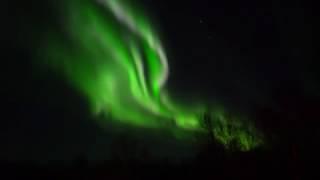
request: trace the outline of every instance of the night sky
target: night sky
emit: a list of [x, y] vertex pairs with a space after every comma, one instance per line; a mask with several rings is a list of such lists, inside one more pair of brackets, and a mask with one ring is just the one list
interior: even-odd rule
[[[203, 0], [193, 1], [163, 0], [159, 1], [143, 0], [141, 2], [153, 17], [160, 30], [164, 46], [168, 56], [171, 72], [168, 85], [177, 97], [187, 100], [194, 96], [220, 102], [230, 109], [252, 115], [257, 108], [276, 109], [282, 107], [275, 98], [280, 93], [280, 97], [299, 97], [297, 110], [308, 106], [300, 102], [309, 102], [319, 97], [319, 75], [312, 48], [313, 32], [311, 20], [312, 12], [303, 1], [255, 0]], [[130, 130], [117, 127], [101, 128], [90, 114], [88, 105], [84, 97], [65, 81], [64, 78], [46, 69], [40, 69], [32, 64], [33, 55], [30, 49], [34, 36], [30, 37], [30, 30], [56, 24], [55, 14], [45, 1], [5, 1], [1, 7], [2, 28], [1, 41], [3, 46], [1, 56], [1, 96], [2, 112], [0, 126], [0, 138], [1, 144], [0, 159], [41, 161], [61, 159], [70, 160], [83, 156], [93, 159], [107, 159], [121, 146], [130, 147], [135, 142], [138, 149], [144, 146], [151, 151], [155, 157], [167, 157], [174, 158], [191, 157], [199, 150], [191, 146], [178, 143], [168, 137], [153, 135], [146, 135], [138, 130]], [[314, 121], [306, 119], [295, 122], [279, 122], [261, 118], [258, 122], [260, 128], [268, 133], [276, 133], [280, 140], [288, 132], [305, 139], [312, 135], [301, 135], [313, 132], [308, 129]], [[119, 145], [119, 141], [129, 141]], [[312, 138], [319, 137], [319, 133]]]

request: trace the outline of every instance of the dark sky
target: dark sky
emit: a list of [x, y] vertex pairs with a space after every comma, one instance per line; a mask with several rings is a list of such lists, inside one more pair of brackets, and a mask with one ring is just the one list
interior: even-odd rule
[[[244, 101], [266, 97], [272, 89], [286, 82], [295, 81], [304, 87], [305, 80], [313, 78], [306, 73], [311, 66], [311, 44], [312, 38], [311, 25], [308, 19], [308, 9], [304, 9], [302, 4], [294, 1], [289, 2], [273, 1], [253, 1], [249, 0], [241, 1], [212, 1], [208, 0], [199, 2], [189, 1], [180, 2], [176, 1], [168, 3], [161, 0], [162, 4], [156, 6], [163, 22], [163, 29], [170, 37], [166, 40], [169, 44], [169, 56], [172, 55], [172, 65], [175, 69], [172, 73], [174, 84], [185, 91], [198, 92], [216, 97], [225, 97], [235, 100]], [[175, 83], [175, 78], [180, 83]]]
[[[229, 107], [240, 111], [245, 110], [251, 110], [256, 104], [273, 107], [274, 103], [272, 97], [278, 89], [289, 89], [293, 88], [301, 89], [302, 95], [314, 97], [319, 95], [319, 76], [316, 64], [313, 60], [311, 10], [303, 1], [256, 0], [226, 0], [222, 1], [204, 0], [164, 0], [158, 1], [144, 0], [144, 4], [155, 17], [161, 30], [163, 41], [167, 51], [171, 69], [169, 85], [176, 94], [184, 98], [191, 94], [225, 103]], [[4, 3], [1, 18], [5, 18], [2, 24], [1, 42], [4, 46], [1, 70], [3, 80], [1, 84], [2, 105], [3, 109], [0, 127], [0, 139], [1, 143], [0, 158], [37, 160], [42, 159], [70, 159], [85, 154], [93, 158], [106, 158], [111, 151], [109, 147], [124, 137], [121, 132], [116, 133], [112, 130], [104, 131], [97, 126], [87, 111], [88, 107], [82, 96], [64, 82], [63, 79], [46, 70], [38, 70], [30, 63], [33, 58], [28, 49], [32, 40], [25, 32], [32, 27], [42, 27], [54, 22], [55, 13], [51, 12], [44, 0], [26, 2], [10, 1]], [[157, 149], [156, 154], [175, 156], [188, 156], [187, 148], [165, 139], [156, 137], [152, 140], [145, 138], [137, 132], [135, 138], [141, 144], [147, 144], [153, 151]], [[161, 149], [160, 146], [168, 146], [170, 150]]]

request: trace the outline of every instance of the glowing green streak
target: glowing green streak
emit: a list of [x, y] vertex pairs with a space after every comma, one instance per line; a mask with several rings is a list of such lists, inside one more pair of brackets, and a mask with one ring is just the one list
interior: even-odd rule
[[[111, 114], [114, 120], [133, 125], [151, 128], [169, 128], [174, 124], [179, 129], [184, 129], [193, 132], [204, 132], [208, 131], [208, 127], [203, 126], [203, 120], [201, 116], [207, 108], [201, 103], [190, 107], [177, 104], [165, 91], [164, 86], [168, 76], [168, 66], [166, 57], [160, 42], [146, 17], [136, 8], [124, 0], [102, 0], [98, 1], [88, 0], [67, 0], [65, 10], [67, 40], [55, 32], [48, 35], [47, 43], [49, 46], [46, 51], [49, 62], [56, 70], [63, 73], [73, 85], [86, 95], [96, 113]], [[213, 132], [216, 139], [227, 147], [234, 141], [241, 150], [248, 150], [262, 143], [252, 127], [235, 117], [229, 118], [221, 111], [214, 108], [210, 109], [213, 126], [209, 130]]]

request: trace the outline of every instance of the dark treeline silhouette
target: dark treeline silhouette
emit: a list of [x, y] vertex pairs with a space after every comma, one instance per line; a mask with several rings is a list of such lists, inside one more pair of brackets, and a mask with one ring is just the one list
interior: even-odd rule
[[[267, 144], [265, 147], [247, 152], [232, 151], [232, 152], [227, 151], [220, 145], [212, 140], [208, 140], [196, 158], [186, 161], [178, 163], [172, 163], [169, 159], [155, 160], [149, 156], [148, 150], [144, 148], [129, 148], [136, 146], [133, 142], [128, 142], [125, 140], [120, 140], [114, 144], [115, 148], [111, 159], [92, 162], [81, 156], [68, 164], [62, 161], [49, 162], [45, 164], [39, 164], [32, 162], [15, 162], [1, 161], [2, 176], [9, 177], [9, 179], [30, 177], [34, 178], [51, 179], [156, 179], [188, 178], [197, 179], [314, 179], [317, 174], [312, 168], [312, 163], [317, 163], [316, 155], [319, 152], [318, 143], [319, 134], [317, 124], [319, 118], [320, 106], [320, 100], [313, 96], [309, 96], [301, 89], [294, 84], [287, 84], [274, 92], [274, 105], [269, 107], [256, 107], [255, 111], [257, 127], [264, 132]], [[204, 120], [207, 125], [211, 126], [208, 115], [204, 115]]]
[[275, 155], [284, 160], [291, 173], [295, 178], [302, 177], [309, 177], [313, 180], [317, 173], [314, 168], [314, 165], [318, 163], [319, 141], [320, 133], [317, 123], [320, 119], [320, 98], [315, 95], [308, 94], [297, 81], [284, 82], [280, 88], [276, 89], [273, 95], [273, 105], [269, 107], [256, 107], [255, 113], [257, 122], [259, 129], [263, 131], [266, 136], [266, 139], [269, 144], [271, 149], [267, 153], [271, 155]]

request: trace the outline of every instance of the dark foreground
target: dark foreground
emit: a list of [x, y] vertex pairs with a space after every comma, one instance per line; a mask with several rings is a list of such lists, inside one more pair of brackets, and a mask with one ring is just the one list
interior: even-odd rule
[[[188, 178], [193, 179], [264, 179], [317, 179], [316, 166], [309, 163], [316, 163], [312, 154], [308, 154], [301, 155], [302, 151], [298, 147], [292, 146], [292, 149], [272, 151], [258, 151], [243, 153], [230, 153], [226, 154], [225, 151], [220, 151], [215, 147], [209, 147], [195, 159], [191, 161], [176, 163], [172, 163], [167, 160], [153, 162], [145, 159], [117, 160], [113, 160], [97, 162], [89, 162], [83, 159], [79, 159], [67, 164], [59, 161], [50, 162], [47, 164], [39, 164], [27, 162], [1, 162], [1, 175], [0, 179], [88, 179], [171, 179], [184, 179]], [[215, 154], [207, 152], [210, 148]], [[315, 169], [311, 169], [312, 165]]]

